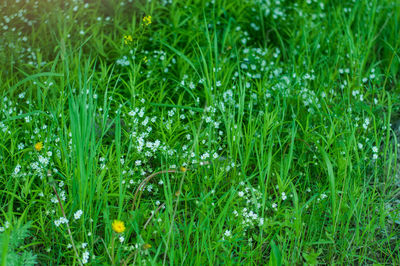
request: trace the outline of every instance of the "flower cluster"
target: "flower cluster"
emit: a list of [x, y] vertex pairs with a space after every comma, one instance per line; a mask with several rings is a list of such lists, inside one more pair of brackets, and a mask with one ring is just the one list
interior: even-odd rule
[[148, 25], [152, 23], [152, 19], [151, 21], [152, 17], [149, 15], [148, 15], [144, 17], [143, 20], [144, 25], [148, 26]]

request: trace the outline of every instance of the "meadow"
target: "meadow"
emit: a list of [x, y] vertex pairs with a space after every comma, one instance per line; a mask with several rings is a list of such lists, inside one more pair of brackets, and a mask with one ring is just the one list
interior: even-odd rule
[[400, 265], [400, 60], [400, 1], [396, 0], [146, 0], [3, 0], [0, 4], [0, 253], [1, 265], [390, 265]]

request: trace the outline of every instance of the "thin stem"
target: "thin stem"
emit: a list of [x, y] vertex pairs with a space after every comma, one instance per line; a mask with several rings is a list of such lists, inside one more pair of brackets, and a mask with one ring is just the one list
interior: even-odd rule
[[161, 208], [165, 206], [165, 203], [164, 203], [158, 207], [151, 215], [146, 222], [143, 228], [143, 230], [145, 230], [147, 226], [150, 222], [154, 216]]
[[112, 260], [112, 258], [108, 250], [108, 248], [106, 244], [102, 238], [101, 240], [103, 243], [105, 247], [106, 252], [110, 260], [111, 262]]
[[115, 259], [114, 251], [115, 235], [113, 231], [112, 236], [112, 247], [111, 254], [112, 258], [111, 256], [111, 262], [113, 266], [114, 264], [114, 257]]

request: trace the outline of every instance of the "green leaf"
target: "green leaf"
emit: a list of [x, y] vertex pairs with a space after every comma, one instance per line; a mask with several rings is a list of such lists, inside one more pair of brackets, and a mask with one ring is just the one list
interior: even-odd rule
[[322, 252], [323, 251], [319, 250], [316, 252], [312, 249], [310, 249], [307, 254], [305, 251], [302, 255], [307, 265], [316, 265], [318, 264], [318, 260], [317, 259]]
[[282, 265], [281, 260], [281, 254], [278, 247], [276, 245], [272, 239], [270, 243], [271, 251], [269, 263], [270, 266], [280, 266]]

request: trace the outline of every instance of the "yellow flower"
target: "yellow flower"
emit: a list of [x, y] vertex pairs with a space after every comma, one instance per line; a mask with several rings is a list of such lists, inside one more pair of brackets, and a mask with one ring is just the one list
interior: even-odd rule
[[34, 146], [34, 148], [38, 151], [40, 151], [43, 147], [43, 143], [41, 142], [37, 142]]
[[152, 23], [151, 18], [152, 18], [149, 14], [147, 17], [146, 15], [143, 19], [143, 23], [144, 22], [146, 26]]
[[127, 44], [133, 41], [132, 36], [130, 35], [124, 35], [124, 43]]
[[112, 224], [112, 228], [116, 233], [120, 233], [124, 232], [126, 228], [125, 227], [124, 222], [119, 220], [114, 220]]
[[186, 168], [182, 166], [181, 165], [180, 169], [182, 172], [186, 172], [187, 170], [187, 168]]

